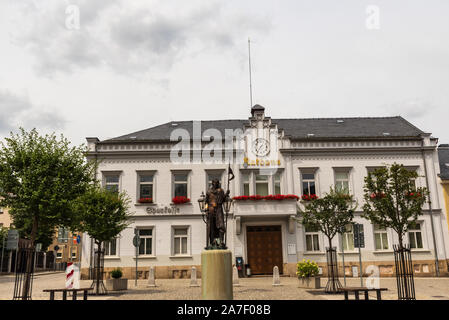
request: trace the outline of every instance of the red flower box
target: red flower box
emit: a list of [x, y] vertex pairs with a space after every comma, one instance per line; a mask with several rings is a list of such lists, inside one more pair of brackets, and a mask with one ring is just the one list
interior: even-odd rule
[[139, 199], [138, 202], [141, 203], [153, 203], [153, 199], [148, 197], [143, 197]]
[[184, 196], [177, 196], [172, 198], [172, 202], [175, 204], [180, 204], [189, 203], [190, 201], [190, 199]]
[[305, 194], [303, 195], [302, 195], [301, 199], [304, 201], [310, 201], [318, 199], [318, 196], [316, 194], [312, 194], [308, 195], [309, 194]]

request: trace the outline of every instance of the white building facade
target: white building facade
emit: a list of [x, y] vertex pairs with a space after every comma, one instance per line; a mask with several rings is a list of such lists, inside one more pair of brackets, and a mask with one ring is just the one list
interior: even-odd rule
[[[400, 117], [372, 118], [295, 119], [272, 119], [266, 115], [263, 107], [257, 105], [252, 108], [250, 117], [245, 120], [204, 121], [199, 124], [191, 121], [172, 122], [112, 139], [100, 141], [96, 138], [87, 138], [89, 151], [88, 157], [100, 160], [97, 176], [105, 187], [127, 192], [131, 200], [131, 224], [117, 238], [106, 245], [104, 266], [107, 273], [115, 267], [121, 267], [127, 278], [134, 278], [136, 262], [136, 249], [132, 242], [136, 229], [142, 241], [138, 250], [138, 277], [146, 277], [150, 266], [155, 267], [156, 277], [163, 278], [189, 277], [192, 265], [201, 271], [201, 253], [206, 244], [206, 227], [197, 202], [202, 192], [206, 192], [212, 179], [219, 178], [226, 190], [229, 164], [236, 177], [229, 184], [231, 197], [258, 195], [292, 195], [315, 194], [322, 197], [332, 187], [348, 190], [358, 204], [353, 221], [364, 225], [365, 247], [361, 249], [364, 273], [371, 264], [377, 268], [382, 276], [392, 276], [394, 272], [393, 244], [398, 244], [397, 238], [392, 230], [383, 230], [362, 218], [364, 178], [370, 170], [395, 163], [399, 163], [419, 173], [416, 186], [429, 188], [432, 206], [425, 204], [417, 228], [409, 231], [406, 240], [413, 249], [414, 272], [416, 276], [434, 276], [437, 264], [441, 275], [447, 275], [449, 250], [449, 238], [442, 191], [437, 179], [439, 168], [437, 140]], [[296, 221], [304, 204], [300, 201], [288, 198], [281, 200], [235, 200], [227, 219], [227, 245], [235, 257], [241, 257], [254, 274], [270, 274], [276, 265], [283, 274], [295, 275], [297, 262], [304, 258], [317, 261], [325, 275], [327, 239], [321, 233], [306, 229]], [[358, 274], [359, 254], [354, 245], [352, 226], [348, 225], [347, 232], [334, 238], [333, 245], [338, 249], [338, 261], [342, 272], [343, 250], [346, 276]], [[83, 240], [82, 273], [85, 278], [93, 264], [93, 245], [87, 234]], [[224, 145], [223, 154], [209, 139], [218, 135], [222, 138], [213, 140]], [[183, 196], [191, 201], [181, 204], [173, 203], [175, 196]], [[240, 138], [227, 139], [228, 132], [240, 132]], [[184, 144], [178, 142], [179, 137], [189, 137]]]

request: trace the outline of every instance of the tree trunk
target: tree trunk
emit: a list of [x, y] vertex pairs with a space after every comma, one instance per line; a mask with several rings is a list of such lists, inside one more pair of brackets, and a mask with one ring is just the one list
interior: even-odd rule
[[[406, 264], [404, 252], [403, 239], [403, 235], [400, 233], [398, 233], [399, 247], [398, 252], [399, 250], [399, 256], [401, 261], [397, 269], [399, 272], [399, 276], [398, 274], [395, 276], [401, 278], [401, 282], [403, 285], [404, 292], [408, 295], [409, 289], [408, 281], [406, 273]], [[398, 291], [400, 290], [399, 286], [398, 288], [397, 287]]]
[[[25, 276], [25, 280], [22, 289], [22, 300], [27, 300], [28, 294], [30, 290], [31, 284], [31, 274], [33, 266], [34, 260], [33, 258], [34, 256], [35, 241], [36, 239], [38, 227], [38, 216], [34, 214], [33, 224], [31, 234], [31, 248], [28, 250], [31, 250], [31, 254], [27, 254], [26, 271]], [[16, 273], [17, 271], [17, 265], [16, 267]], [[20, 251], [19, 249], [18, 252]]]
[[99, 290], [100, 283], [101, 271], [101, 248], [102, 242], [99, 242], [97, 248], [97, 266], [96, 283], [97, 281], [96, 288], [96, 295], [99, 295], [100, 291]]

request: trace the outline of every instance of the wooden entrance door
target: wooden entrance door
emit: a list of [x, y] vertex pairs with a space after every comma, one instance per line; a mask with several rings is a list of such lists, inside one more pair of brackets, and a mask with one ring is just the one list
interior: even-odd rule
[[247, 251], [248, 263], [250, 266], [252, 274], [273, 274], [273, 266], [278, 266], [280, 273], [283, 273], [282, 233], [281, 226], [247, 226]]

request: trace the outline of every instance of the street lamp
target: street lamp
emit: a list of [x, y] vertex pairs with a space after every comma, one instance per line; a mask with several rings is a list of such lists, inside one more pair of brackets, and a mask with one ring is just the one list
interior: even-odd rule
[[202, 194], [201, 193], [199, 200], [198, 198], [198, 202], [200, 210], [202, 213], [205, 212], [205, 196], [203, 191]]
[[231, 206], [233, 201], [231, 197], [226, 197], [226, 199], [223, 204], [224, 209], [226, 213], [229, 213]]

